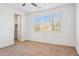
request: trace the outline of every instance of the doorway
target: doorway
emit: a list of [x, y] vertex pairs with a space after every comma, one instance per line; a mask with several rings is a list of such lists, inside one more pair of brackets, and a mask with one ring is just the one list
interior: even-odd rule
[[21, 39], [21, 15], [17, 14], [15, 14], [14, 17], [14, 42], [22, 40]]

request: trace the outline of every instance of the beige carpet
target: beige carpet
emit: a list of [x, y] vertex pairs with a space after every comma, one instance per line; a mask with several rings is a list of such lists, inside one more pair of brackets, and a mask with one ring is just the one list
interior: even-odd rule
[[0, 49], [0, 56], [77, 56], [78, 55], [74, 47], [70, 47], [57, 45], [51, 44], [41, 43], [32, 41], [28, 41], [22, 42], [17, 41], [16, 40], [15, 45], [3, 48]]

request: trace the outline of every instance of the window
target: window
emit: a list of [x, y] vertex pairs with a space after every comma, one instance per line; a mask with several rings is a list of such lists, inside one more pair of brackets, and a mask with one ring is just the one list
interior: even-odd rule
[[56, 14], [47, 15], [43, 16], [38, 16], [34, 18], [34, 30], [38, 32], [41, 31], [45, 32], [46, 31], [51, 31], [49, 32], [53, 31], [56, 32], [60, 31], [61, 27], [60, 29], [61, 25], [61, 20], [60, 22], [61, 15], [56, 13]]

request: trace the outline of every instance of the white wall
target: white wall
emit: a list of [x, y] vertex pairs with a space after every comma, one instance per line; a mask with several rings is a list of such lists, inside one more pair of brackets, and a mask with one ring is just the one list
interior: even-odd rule
[[24, 13], [20, 14], [22, 15], [22, 22], [21, 20], [22, 24], [22, 28], [21, 37], [21, 41], [29, 40], [28, 39], [28, 24], [27, 19], [28, 21], [28, 16], [25, 12], [25, 15]]
[[26, 27], [26, 19], [27, 21], [26, 17], [27, 18], [26, 14], [23, 13], [19, 11], [8, 7], [1, 4], [0, 5], [0, 48], [3, 47], [13, 44], [14, 44], [14, 14], [17, 13], [15, 14], [20, 14], [22, 17], [22, 32], [21, 36], [22, 34], [21, 40], [22, 38], [22, 41], [26, 39], [27, 38], [26, 33], [27, 28]]
[[[0, 5], [0, 48], [3, 47], [13, 44], [14, 44], [14, 15], [15, 13], [18, 14], [22, 15], [22, 28], [21, 39], [22, 39], [21, 41], [27, 40], [31, 40], [36, 41], [49, 43], [56, 44], [71, 46], [74, 46], [75, 44], [75, 22], [74, 24], [75, 20], [73, 19], [75, 19], [74, 15], [75, 17], [75, 9], [74, 11], [75, 5], [73, 4], [65, 6], [58, 8], [56, 8], [44, 11], [35, 12], [30, 14], [26, 14], [17, 10], [11, 8], [3, 5]], [[44, 15], [52, 13], [53, 13], [57, 12], [55, 13], [60, 12], [63, 14], [61, 19], [61, 23], [62, 27], [61, 30], [62, 28], [61, 32], [55, 33], [57, 32], [34, 32], [34, 27], [33, 18], [36, 16]]]
[[79, 4], [76, 4], [76, 49], [79, 55]]
[[[75, 5], [73, 4], [69, 4], [71, 5], [63, 6], [58, 8], [54, 8], [49, 10], [42, 11], [31, 13], [29, 15], [29, 20], [28, 18], [29, 26], [29, 39], [35, 41], [44, 42], [49, 43], [62, 45], [73, 46], [75, 45], [75, 41], [74, 43], [75, 39], [75, 27], [74, 29], [75, 25], [75, 22], [74, 24], [75, 20], [73, 19], [75, 19], [74, 15], [75, 17]], [[34, 25], [33, 21], [34, 23], [33, 19], [34, 17], [38, 16], [42, 15], [40, 16], [49, 14], [54, 13], [58, 13], [56, 12], [61, 12], [62, 13], [61, 24], [61, 32], [34, 32]]]

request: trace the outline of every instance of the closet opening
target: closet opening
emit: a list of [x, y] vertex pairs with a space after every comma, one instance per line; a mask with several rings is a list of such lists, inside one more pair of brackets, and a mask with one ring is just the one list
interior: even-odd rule
[[14, 14], [14, 44], [16, 41], [20, 41], [21, 39], [21, 15], [17, 14]]

